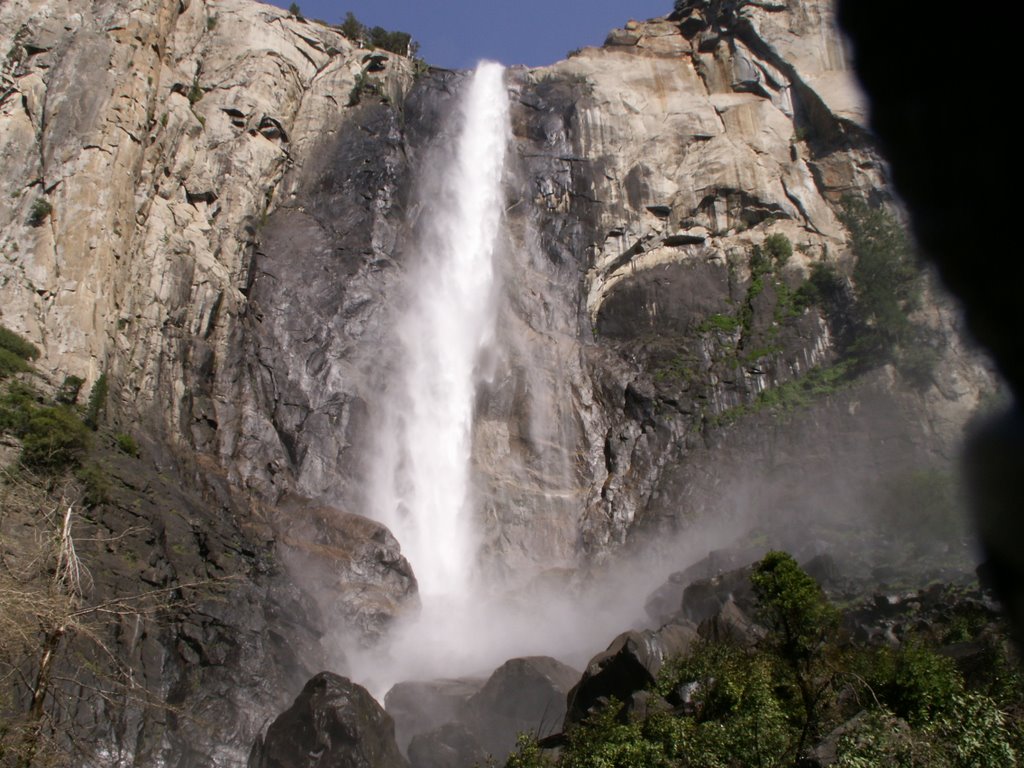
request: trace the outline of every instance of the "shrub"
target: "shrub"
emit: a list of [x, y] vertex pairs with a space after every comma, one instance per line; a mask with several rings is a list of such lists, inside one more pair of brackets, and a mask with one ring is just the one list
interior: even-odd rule
[[115, 442], [117, 447], [121, 452], [133, 457], [137, 457], [139, 453], [139, 447], [137, 442], [131, 435], [124, 433], [118, 433], [115, 437]]
[[298, 4], [294, 2], [292, 2], [289, 7], [288, 10], [289, 15], [292, 16], [301, 21], [304, 20], [302, 14], [301, 10]]
[[883, 361], [898, 344], [910, 340], [914, 327], [908, 316], [919, 306], [922, 289], [922, 275], [906, 232], [893, 215], [880, 208], [872, 208], [862, 201], [847, 199], [840, 217], [851, 234], [851, 245], [855, 258], [853, 274], [857, 312], [863, 325], [856, 343], [856, 353], [870, 362]]
[[39, 349], [25, 338], [1, 325], [0, 326], [0, 347], [25, 360], [34, 360], [38, 358], [40, 353]]
[[771, 633], [773, 642], [782, 658], [801, 663], [816, 655], [823, 641], [834, 631], [838, 624], [838, 612], [829, 604], [817, 582], [803, 570], [787, 552], [771, 551], [755, 565], [751, 580], [760, 620]]
[[19, 373], [27, 372], [32, 369], [24, 359], [8, 350], [0, 347], [0, 380], [7, 378], [12, 375]]
[[29, 419], [34, 411], [39, 398], [38, 393], [30, 386], [20, 382], [14, 382], [9, 385], [6, 393], [0, 398], [0, 430], [20, 437], [25, 434]]
[[67, 405], [72, 405], [76, 402], [82, 386], [84, 382], [83, 378], [73, 375], [68, 375], [64, 379], [62, 384], [55, 396], [56, 402]]
[[778, 766], [789, 764], [792, 757], [790, 746], [795, 740], [795, 734], [787, 719], [773, 679], [772, 660], [767, 654], [749, 651], [728, 643], [704, 642], [695, 647], [688, 656], [666, 665], [658, 680], [658, 690], [669, 697], [676, 697], [681, 686], [687, 686], [691, 692], [688, 705], [695, 713], [683, 723], [683, 750], [687, 759], [686, 765], [703, 766], [753, 765]]
[[560, 768], [665, 768], [675, 765], [681, 745], [680, 721], [664, 713], [656, 713], [639, 722], [620, 722], [622, 704], [613, 699], [600, 711], [591, 715], [582, 723], [568, 732], [566, 746], [559, 761]]
[[367, 35], [366, 27], [360, 22], [351, 11], [347, 12], [343, 21], [339, 27], [339, 29], [344, 36], [355, 43], [361, 43]]
[[42, 197], [38, 197], [33, 203], [27, 220], [27, 224], [33, 227], [38, 227], [42, 225], [52, 212], [53, 208], [51, 203]]
[[83, 487], [83, 502], [86, 507], [92, 508], [109, 501], [111, 483], [107, 474], [100, 465], [92, 461], [79, 468], [74, 474]]
[[778, 233], [767, 236], [761, 246], [764, 253], [767, 257], [774, 261], [776, 265], [781, 266], [785, 265], [792, 256], [793, 250], [791, 241], [784, 234]]
[[36, 408], [29, 417], [22, 438], [22, 447], [21, 462], [32, 469], [58, 471], [78, 464], [88, 445], [88, 430], [75, 413], [68, 406], [58, 405], [54, 406]]
[[917, 642], [908, 642], [895, 649], [881, 648], [868, 655], [865, 676], [873, 692], [889, 710], [915, 727], [928, 724], [948, 709], [955, 695], [963, 692], [963, 680], [951, 658], [939, 655]]
[[97, 378], [92, 387], [86, 409], [84, 420], [85, 424], [92, 430], [98, 429], [102, 413], [105, 411], [108, 392], [108, 388], [107, 375], [104, 373]]

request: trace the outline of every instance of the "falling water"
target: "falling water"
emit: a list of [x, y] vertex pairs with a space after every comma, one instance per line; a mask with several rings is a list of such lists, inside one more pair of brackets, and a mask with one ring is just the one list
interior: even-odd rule
[[473, 409], [482, 356], [494, 340], [496, 296], [494, 256], [502, 226], [502, 179], [509, 133], [509, 107], [502, 66], [483, 61], [472, 76], [460, 98], [458, 134], [450, 155], [423, 179], [415, 244], [410, 259], [408, 298], [397, 327], [402, 357], [391, 390], [387, 392], [371, 499], [375, 515], [394, 532], [416, 573], [423, 597], [459, 594], [470, 583], [477, 545], [473, 522], [470, 468]]

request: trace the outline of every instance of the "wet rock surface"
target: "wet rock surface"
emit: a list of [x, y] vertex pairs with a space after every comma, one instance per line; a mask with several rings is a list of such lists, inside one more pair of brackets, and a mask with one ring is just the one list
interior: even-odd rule
[[388, 712], [394, 716], [401, 744], [408, 743], [408, 756], [413, 768], [429, 768], [452, 765], [471, 765], [485, 755], [502, 762], [515, 747], [518, 734], [525, 732], [544, 737], [560, 731], [566, 709], [566, 695], [579, 678], [579, 672], [551, 657], [525, 657], [507, 660], [485, 680], [446, 680], [399, 683], [390, 690], [385, 699]]
[[248, 764], [248, 768], [307, 768], [311, 763], [328, 768], [409, 768], [394, 742], [394, 729], [392, 720], [366, 690], [345, 678], [323, 671], [308, 682], [291, 707], [283, 713], [268, 727], [265, 737], [254, 745]]

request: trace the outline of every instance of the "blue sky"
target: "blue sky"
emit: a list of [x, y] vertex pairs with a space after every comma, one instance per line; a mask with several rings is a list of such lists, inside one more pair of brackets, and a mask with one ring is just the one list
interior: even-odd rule
[[[600, 45], [612, 28], [623, 26], [630, 18], [645, 19], [666, 14], [672, 9], [672, 0], [632, 0], [625, 2], [610, 0], [509, 0], [504, 2], [461, 0], [297, 0], [304, 16], [338, 24], [351, 10], [363, 24], [408, 32], [420, 43], [420, 56], [432, 65], [451, 68], [470, 68], [483, 57], [507, 64], [546, 65], [564, 58], [569, 50], [589, 45]], [[274, 4], [287, 9], [291, 0], [275, 0]]]

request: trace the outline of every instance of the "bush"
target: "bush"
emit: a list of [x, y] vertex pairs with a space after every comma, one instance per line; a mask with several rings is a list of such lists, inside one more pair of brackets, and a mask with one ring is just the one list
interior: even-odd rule
[[0, 326], [0, 348], [4, 349], [25, 360], [34, 360], [38, 358], [40, 353], [39, 349], [25, 338], [1, 325]]
[[695, 713], [683, 723], [684, 744], [682, 748], [687, 758], [686, 765], [712, 766], [743, 765], [780, 766], [789, 764], [793, 756], [790, 751], [796, 735], [786, 716], [773, 679], [773, 660], [766, 654], [749, 651], [728, 643], [703, 642], [686, 657], [667, 664], [659, 676], [658, 691], [680, 704], [678, 691], [685, 686], [691, 691], [688, 706]]
[[851, 234], [851, 245], [855, 258], [853, 275], [857, 314], [863, 326], [857, 338], [855, 352], [869, 363], [884, 362], [897, 345], [911, 340], [915, 329], [908, 315], [919, 307], [922, 289], [922, 275], [906, 232], [893, 215], [880, 208], [872, 208], [862, 201], [847, 199], [840, 217]]
[[364, 40], [367, 35], [366, 27], [360, 22], [350, 10], [347, 12], [343, 21], [339, 27], [339, 29], [344, 36], [353, 42], [360, 43]]
[[27, 221], [28, 226], [37, 227], [42, 225], [52, 212], [52, 204], [44, 198], [38, 197], [32, 204]]
[[567, 744], [557, 765], [563, 768], [669, 768], [677, 764], [681, 746], [681, 722], [665, 713], [656, 713], [639, 722], [620, 722], [622, 704], [613, 699], [600, 711], [591, 715], [582, 723], [567, 733]]
[[84, 382], [83, 378], [73, 375], [67, 375], [55, 396], [56, 402], [67, 405], [72, 405], [76, 402], [82, 386]]
[[919, 643], [912, 642], [901, 645], [898, 649], [881, 648], [869, 655], [865, 676], [873, 692], [889, 710], [915, 727], [930, 724], [941, 714], [947, 712], [955, 695], [963, 693], [964, 687], [963, 680], [952, 659], [937, 654]]
[[95, 381], [91, 390], [85, 413], [84, 420], [85, 424], [92, 430], [98, 429], [101, 417], [106, 408], [106, 403], [108, 392], [108, 387], [107, 376], [103, 372]]
[[88, 463], [77, 470], [75, 476], [82, 485], [83, 489], [83, 502], [86, 507], [93, 508], [109, 501], [111, 483], [107, 474], [98, 463]]
[[88, 447], [88, 430], [75, 413], [66, 406], [59, 405], [35, 409], [28, 419], [22, 438], [21, 462], [30, 468], [39, 470], [58, 471], [78, 464]]
[[5, 379], [15, 374], [27, 372], [31, 370], [31, 366], [21, 357], [4, 348], [0, 347], [0, 380]]
[[24, 435], [30, 418], [39, 399], [38, 393], [30, 386], [20, 382], [12, 382], [9, 386], [6, 393], [0, 398], [0, 430], [14, 435], [20, 438]]
[[776, 265], [781, 266], [785, 265], [792, 256], [793, 250], [791, 241], [784, 234], [778, 233], [767, 236], [760, 247], [766, 256], [775, 262]]
[[782, 658], [796, 662], [805, 662], [818, 653], [821, 644], [838, 626], [838, 612], [829, 604], [817, 582], [803, 570], [787, 552], [771, 551], [755, 565], [751, 580], [760, 620], [771, 633], [773, 642]]
[[124, 433], [118, 433], [115, 437], [115, 442], [117, 447], [121, 452], [133, 457], [137, 457], [139, 453], [139, 448], [138, 444], [132, 436]]

